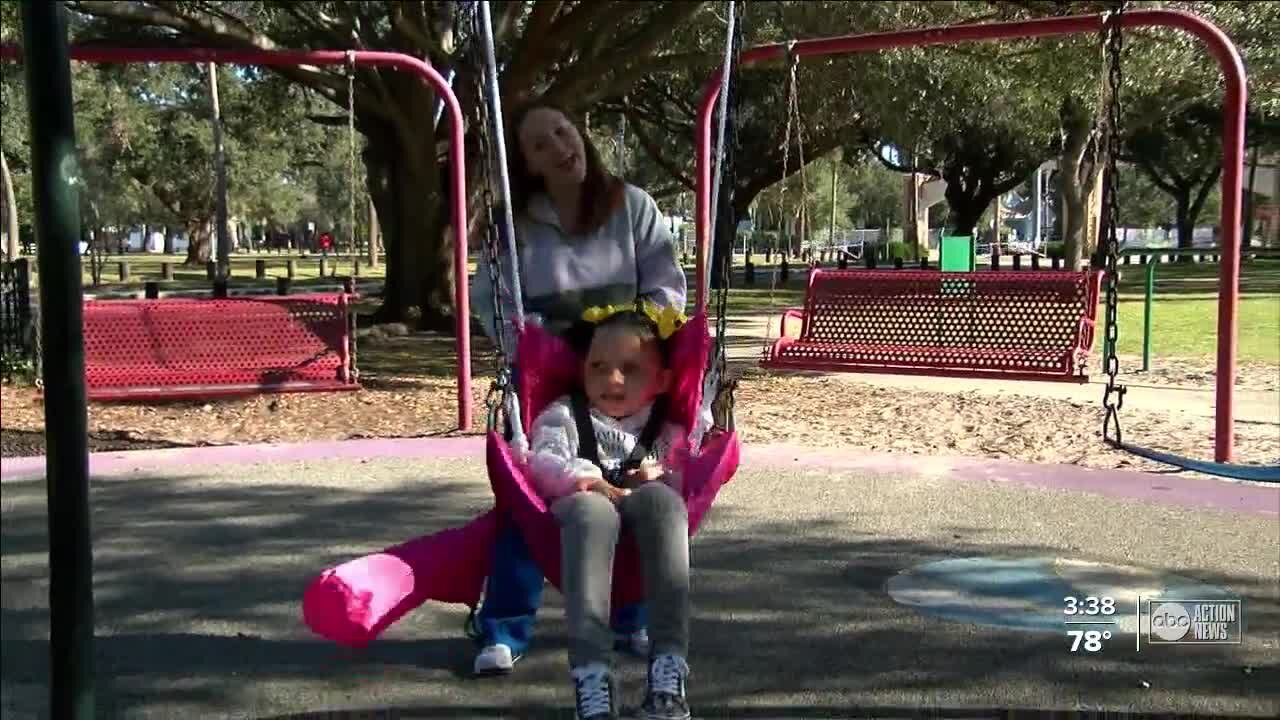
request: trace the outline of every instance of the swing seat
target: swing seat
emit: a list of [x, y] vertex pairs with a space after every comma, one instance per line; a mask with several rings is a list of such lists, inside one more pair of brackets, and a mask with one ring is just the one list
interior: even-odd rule
[[[556, 520], [530, 480], [527, 467], [516, 458], [507, 442], [496, 432], [490, 432], [487, 439], [487, 464], [499, 514], [509, 517], [519, 526], [535, 562], [553, 585], [560, 589], [560, 531]], [[552, 401], [570, 391], [579, 380], [581, 359], [565, 342], [535, 326], [528, 326], [519, 340], [521, 415], [527, 432], [538, 413]], [[689, 533], [693, 537], [723, 484], [730, 480], [738, 465], [740, 448], [736, 432], [709, 434], [696, 455], [677, 449], [684, 476], [683, 496], [688, 511]], [[703, 368], [711, 346], [705, 314], [690, 319], [671, 339], [671, 361], [674, 376], [667, 419], [686, 428], [693, 427], [701, 402]], [[615, 555], [612, 599], [614, 608], [643, 600], [644, 592], [639, 557], [630, 535], [624, 532]]]
[[[923, 270], [815, 270], [810, 273], [804, 308], [787, 310], [782, 317], [781, 335], [760, 364], [771, 369], [978, 377], [1085, 383], [1085, 368], [1095, 336], [1101, 272], [1042, 271], [1022, 272], [987, 271], [959, 273]], [[787, 319], [800, 319], [799, 337], [787, 337]]]
[[92, 400], [173, 400], [247, 395], [268, 392], [336, 391], [358, 389], [353, 360], [351, 295], [341, 293], [206, 299], [188, 298], [86, 301], [83, 310], [85, 368], [88, 397]]

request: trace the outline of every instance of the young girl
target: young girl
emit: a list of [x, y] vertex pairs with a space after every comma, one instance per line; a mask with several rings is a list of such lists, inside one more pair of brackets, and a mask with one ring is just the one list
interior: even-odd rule
[[684, 429], [663, 419], [665, 396], [672, 379], [658, 325], [646, 312], [622, 311], [603, 319], [589, 332], [581, 389], [548, 405], [536, 418], [531, 429], [530, 473], [537, 490], [548, 502], [561, 527], [562, 586], [566, 603], [570, 669], [575, 688], [577, 716], [580, 720], [610, 720], [617, 717], [616, 690], [609, 663], [614, 637], [609, 625], [612, 572], [616, 545], [624, 527], [633, 533], [640, 554], [650, 618], [649, 636], [651, 644], [647, 690], [639, 715], [646, 720], [686, 720], [691, 716], [685, 697], [689, 604], [689, 555], [687, 510], [680, 492], [681, 474], [661, 464], [684, 436]]

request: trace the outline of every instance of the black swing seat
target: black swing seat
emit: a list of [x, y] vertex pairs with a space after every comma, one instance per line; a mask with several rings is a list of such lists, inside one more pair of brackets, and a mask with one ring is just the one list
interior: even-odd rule
[[[931, 270], [814, 270], [810, 272], [803, 310], [785, 311], [780, 336], [760, 364], [769, 369], [909, 374], [1087, 382], [1085, 366], [1094, 341], [1102, 271], [1005, 271], [947, 272]], [[789, 317], [802, 321], [798, 337], [786, 336]]]

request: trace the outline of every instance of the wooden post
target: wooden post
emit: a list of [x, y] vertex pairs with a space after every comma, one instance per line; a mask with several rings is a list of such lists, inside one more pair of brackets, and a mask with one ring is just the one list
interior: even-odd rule
[[174, 273], [173, 264], [170, 262], [162, 262], [161, 267], [162, 275], [162, 279], [169, 281], [174, 280]]
[[127, 282], [130, 278], [130, 269], [128, 261], [121, 261], [117, 263], [118, 277], [121, 282]]
[[290, 258], [286, 261], [287, 275], [288, 279], [292, 279], [296, 276], [297, 266], [297, 260], [294, 258]]
[[290, 294], [291, 284], [290, 278], [284, 277], [276, 277], [276, 294], [282, 296], [286, 296]]
[[256, 279], [266, 279], [266, 260], [260, 258], [255, 260], [255, 275]]

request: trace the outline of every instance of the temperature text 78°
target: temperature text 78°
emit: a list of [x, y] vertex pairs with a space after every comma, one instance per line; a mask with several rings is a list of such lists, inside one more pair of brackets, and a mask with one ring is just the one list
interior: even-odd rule
[[1112, 636], [1112, 632], [1108, 630], [1104, 631], [1090, 630], [1068, 630], [1067, 633], [1072, 640], [1070, 648], [1071, 652], [1078, 652], [1082, 649], [1087, 652], [1096, 652], [1102, 649], [1102, 644], [1104, 640], [1109, 640]]

